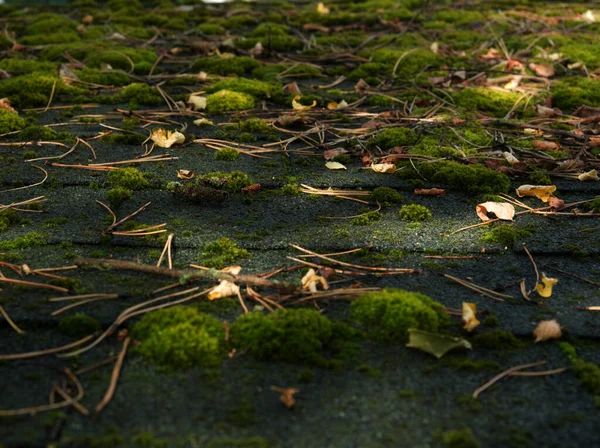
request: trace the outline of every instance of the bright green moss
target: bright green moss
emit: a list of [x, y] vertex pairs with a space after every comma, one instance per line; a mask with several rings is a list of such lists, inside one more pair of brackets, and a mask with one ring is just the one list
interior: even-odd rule
[[[447, 185], [456, 189], [464, 191], [472, 195], [481, 194], [507, 192], [510, 186], [510, 181], [507, 175], [490, 169], [482, 165], [478, 164], [464, 165], [457, 162], [449, 161], [443, 161], [434, 163], [420, 163], [417, 167], [422, 176], [432, 182]], [[401, 173], [401, 175], [415, 177], [417, 173], [412, 173], [406, 169], [407, 173]]]
[[134, 83], [127, 86], [117, 95], [115, 95], [115, 100], [118, 102], [129, 102], [130, 108], [137, 108], [141, 105], [152, 106], [157, 106], [163, 104], [163, 100], [158, 90], [146, 84]]
[[161, 367], [169, 370], [190, 368], [195, 366], [208, 367], [216, 367], [220, 365], [223, 351], [221, 345], [224, 341], [225, 331], [222, 323], [217, 319], [207, 314], [199, 312], [193, 308], [182, 306], [175, 306], [146, 314], [140, 321], [133, 326], [132, 336], [143, 342], [134, 350], [140, 355], [151, 360]]
[[222, 90], [240, 92], [245, 93], [257, 98], [270, 98], [274, 95], [279, 93], [283, 90], [281, 84], [275, 83], [268, 83], [256, 80], [244, 78], [231, 78], [216, 83], [207, 91], [212, 92], [217, 92]]
[[260, 63], [251, 57], [242, 56], [240, 57], [227, 58], [211, 57], [200, 59], [193, 64], [192, 69], [197, 72], [202, 71], [209, 73], [223, 75], [223, 76], [232, 75], [241, 76], [251, 72], [255, 69], [260, 67]]
[[110, 205], [114, 208], [118, 208], [123, 202], [132, 198], [131, 190], [128, 189], [121, 186], [112, 189], [107, 192], [106, 198]]
[[595, 395], [597, 400], [600, 399], [600, 367], [596, 364], [592, 362], [588, 362], [578, 357], [577, 352], [574, 346], [566, 342], [563, 341], [558, 343], [559, 348], [571, 365], [574, 373], [577, 377], [581, 385], [592, 394]]
[[31, 232], [27, 234], [9, 241], [0, 241], [0, 251], [10, 251], [32, 247], [41, 246], [47, 244], [47, 240], [46, 235], [35, 232]]
[[208, 448], [270, 448], [274, 446], [274, 443], [267, 439], [256, 436], [254, 437], [231, 438], [229, 437], [211, 438], [204, 447]]
[[73, 95], [85, 92], [86, 91], [78, 87], [68, 86], [60, 79], [47, 73], [36, 73], [38, 72], [3, 80], [0, 84], [0, 97], [7, 97], [19, 108], [26, 108], [43, 106], [47, 106], [54, 84], [56, 83], [54, 98], [55, 100], [62, 95]]
[[478, 441], [475, 438], [470, 428], [463, 428], [465, 429], [446, 431], [441, 436], [441, 441], [443, 445], [449, 448], [477, 448], [480, 446]]
[[253, 97], [245, 93], [226, 90], [222, 90], [207, 96], [206, 107], [207, 112], [214, 114], [221, 114], [225, 112], [251, 109], [254, 108], [255, 102]]
[[411, 145], [415, 140], [414, 130], [402, 127], [394, 127], [392, 128], [388, 128], [378, 133], [375, 140], [376, 144], [382, 149], [389, 149], [394, 147]]
[[406, 342], [408, 338], [408, 328], [415, 328], [428, 331], [436, 332], [444, 326], [449, 324], [450, 320], [444, 306], [425, 295], [400, 289], [387, 288], [381, 291], [365, 294], [351, 304], [351, 308], [353, 317], [370, 329], [373, 335], [378, 339], [390, 342]]
[[465, 88], [454, 94], [453, 97], [457, 105], [473, 113], [478, 112], [501, 118], [510, 112], [520, 99], [521, 100], [513, 111], [523, 114], [526, 101], [523, 100], [521, 94], [516, 92], [510, 92], [498, 89], [479, 87], [471, 87]]
[[0, 60], [0, 69], [5, 70], [13, 76], [17, 76], [27, 74], [34, 72], [42, 72], [55, 73], [57, 69], [57, 63], [39, 61], [31, 59], [24, 59], [6, 58]]
[[5, 231], [12, 225], [18, 224], [22, 222], [22, 219], [16, 210], [8, 208], [0, 211], [0, 233]]
[[99, 331], [101, 327], [100, 322], [84, 313], [77, 313], [60, 319], [58, 330], [62, 333], [73, 338], [81, 338]]
[[248, 257], [250, 254], [247, 250], [239, 247], [231, 240], [225, 237], [218, 238], [219, 239], [204, 246], [200, 259], [201, 263], [205, 266], [220, 269], [232, 265], [240, 259]]
[[587, 210], [592, 211], [595, 213], [600, 213], [600, 198], [596, 198], [590, 202], [582, 205], [582, 207], [586, 209]]
[[25, 120], [21, 118], [18, 114], [8, 110], [0, 109], [0, 135], [15, 131], [21, 130], [26, 124]]
[[503, 224], [496, 227], [481, 237], [482, 241], [497, 243], [508, 248], [513, 248], [516, 242], [529, 236], [533, 233], [530, 229], [518, 228], [513, 224]]
[[221, 35], [226, 33], [226, 29], [222, 26], [217, 24], [211, 23], [204, 23], [197, 26], [196, 29], [199, 32], [206, 35]]
[[130, 167], [131, 168], [121, 168], [108, 173], [108, 182], [115, 187], [119, 187], [131, 190], [142, 190], [150, 187], [150, 184], [138, 170]]
[[476, 347], [491, 350], [506, 350], [517, 349], [523, 347], [523, 343], [518, 339], [516, 338], [514, 334], [503, 330], [494, 330], [477, 334], [472, 339], [473, 345]]
[[259, 133], [269, 133], [271, 130], [271, 128], [266, 122], [259, 118], [250, 118], [250, 119], [240, 122], [239, 126], [241, 131], [245, 132], [254, 133], [254, 134]]
[[239, 156], [240, 153], [236, 150], [232, 148], [225, 148], [215, 152], [214, 156], [215, 160], [224, 161], [232, 161], [236, 160]]
[[268, 315], [255, 312], [240, 316], [231, 326], [231, 343], [239, 349], [247, 349], [251, 354], [260, 359], [276, 359], [289, 362], [300, 362], [312, 364], [323, 364], [321, 349], [329, 340], [332, 334], [331, 322], [316, 310], [308, 309], [285, 310], [278, 310]]
[[296, 196], [300, 195], [301, 191], [301, 188], [296, 184], [286, 184], [279, 189], [279, 194], [283, 195]]
[[235, 41], [236, 47], [243, 49], [252, 49], [257, 43], [261, 43], [263, 47], [268, 49], [282, 52], [300, 50], [303, 48], [303, 41], [292, 35], [274, 35], [269, 38], [265, 37], [251, 37], [244, 39], [239, 39]]
[[34, 22], [25, 28], [24, 35], [50, 34], [58, 30], [68, 31], [67, 30], [75, 31], [78, 25], [78, 24], [64, 15], [48, 13], [34, 15]]
[[412, 222], [421, 222], [430, 219], [432, 215], [430, 210], [425, 206], [417, 204], [409, 204], [404, 206], [399, 210], [399, 214], [402, 219]]
[[41, 45], [60, 44], [71, 43], [80, 41], [80, 37], [78, 33], [74, 31], [60, 31], [47, 34], [39, 34], [22, 36], [19, 40], [21, 44], [26, 45]]
[[211, 172], [197, 177], [197, 182], [200, 184], [204, 184], [213, 188], [222, 189], [232, 193], [240, 192], [242, 188], [253, 184], [252, 180], [244, 173], [239, 171], [233, 171], [228, 173], [224, 172]]
[[372, 211], [363, 214], [352, 219], [352, 224], [357, 225], [367, 225], [374, 222], [381, 220], [383, 216], [379, 211]]
[[125, 86], [131, 83], [132, 79], [124, 73], [119, 72], [114, 70], [110, 71], [103, 71], [98, 69], [86, 68], [82, 70], [76, 70], [75, 73], [81, 81], [107, 86], [111, 86], [118, 87]]
[[594, 79], [583, 77], [566, 77], [551, 85], [552, 100], [553, 106], [557, 107], [564, 111], [572, 111], [583, 105], [594, 107], [600, 107], [600, 81]]
[[304, 75], [308, 77], [313, 76], [319, 76], [322, 74], [321, 70], [317, 67], [312, 65], [304, 64], [299, 64], [292, 67], [286, 71], [286, 75]]
[[593, 34], [581, 34], [579, 35], [575, 34], [567, 33], [564, 35], [554, 35], [549, 37], [558, 47], [558, 51], [568, 58], [570, 63], [583, 62], [589, 71], [593, 71], [600, 67], [600, 56], [597, 50], [597, 43]]

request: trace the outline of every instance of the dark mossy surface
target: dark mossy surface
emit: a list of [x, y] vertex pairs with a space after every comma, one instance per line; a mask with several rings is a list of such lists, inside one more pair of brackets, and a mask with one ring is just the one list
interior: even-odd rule
[[[600, 12], [590, 4], [533, 1], [439, 2], [377, 0], [326, 2], [320, 13], [316, 2], [227, 3], [77, 0], [59, 7], [0, 5], [0, 17], [6, 28], [0, 42], [0, 122], [0, 273], [7, 278], [50, 285], [54, 290], [1, 282], [0, 304], [24, 334], [19, 334], [0, 317], [0, 447], [272, 447], [575, 447], [600, 445], [597, 423], [600, 416], [600, 317], [584, 307], [600, 305], [599, 182], [577, 180], [578, 175], [599, 168], [600, 62], [597, 52]], [[132, 261], [156, 267], [168, 234], [173, 234], [172, 257], [174, 270], [200, 264], [211, 270], [239, 264], [242, 274], [274, 273], [277, 288], [238, 283], [249, 314], [245, 315], [237, 295], [212, 301], [201, 293], [218, 282], [86, 266], [43, 274], [35, 269], [74, 266], [78, 257]], [[504, 200], [504, 193], [533, 209], [547, 206], [535, 197], [516, 197], [515, 188], [524, 184], [556, 184], [555, 196], [574, 206], [548, 215], [529, 213], [456, 232], [480, 222], [474, 210], [480, 202]], [[406, 346], [408, 326], [468, 339], [473, 349], [453, 350], [440, 359]], [[17, 416], [5, 411], [47, 405], [53, 384], [75, 396], [76, 390], [61, 373], [66, 367], [77, 374], [85, 393], [81, 401], [90, 417], [71, 407]], [[1, 356], [58, 347], [109, 329], [114, 331], [93, 349], [73, 357], [48, 356], [2, 360]], [[309, 269], [289, 257], [345, 271], [318, 270], [336, 294], [302, 302], [301, 280]], [[113, 399], [99, 415], [93, 415], [110, 382], [114, 361], [87, 372], [87, 368], [120, 353], [126, 336], [132, 337]], [[539, 370], [568, 369], [563, 373], [536, 377], [508, 376], [473, 399], [473, 391], [505, 369], [544, 360]], [[520, 284], [533, 291], [536, 276], [525, 246], [542, 274], [559, 279], [550, 298], [522, 297]], [[155, 299], [150, 306], [178, 301], [190, 293], [199, 296], [183, 305], [132, 317], [110, 327], [125, 310]], [[535, 344], [532, 333], [539, 321], [552, 319], [562, 325], [562, 340]], [[482, 325], [467, 333], [457, 312], [464, 302], [476, 303]], [[305, 188], [359, 190], [364, 203], [308, 193]], [[148, 139], [155, 130], [180, 131], [186, 140], [164, 149]], [[447, 274], [506, 295], [498, 302], [445, 278]], [[355, 274], [356, 266], [415, 269], [414, 274]], [[272, 387], [299, 389], [294, 407], [287, 410]], [[343, 266], [303, 254], [290, 243], [321, 254], [362, 250], [334, 256]], [[370, 164], [394, 163], [396, 173], [374, 173]], [[362, 287], [386, 289], [360, 297], [346, 293]], [[417, 194], [419, 188], [444, 188], [443, 196]], [[190, 93], [206, 97], [206, 110], [190, 98]], [[167, 232], [135, 237], [145, 227]], [[109, 227], [145, 206], [130, 222]], [[347, 169], [327, 169], [330, 159]]]

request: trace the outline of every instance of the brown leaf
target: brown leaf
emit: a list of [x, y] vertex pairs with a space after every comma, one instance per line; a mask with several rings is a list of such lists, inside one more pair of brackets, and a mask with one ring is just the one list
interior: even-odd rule
[[600, 137], [590, 137], [589, 142], [590, 143], [588, 143], [590, 147], [600, 147]]
[[363, 167], [367, 167], [371, 166], [371, 158], [372, 158], [371, 154], [368, 150], [364, 149], [361, 152], [361, 162], [363, 166]]
[[295, 400], [294, 395], [300, 391], [299, 389], [291, 388], [283, 388], [275, 386], [271, 386], [271, 390], [281, 393], [279, 398], [281, 403], [288, 409], [292, 408], [295, 404]]
[[557, 167], [552, 171], [557, 172], [571, 172], [576, 171], [580, 169], [584, 166], [584, 164], [581, 160], [577, 159], [569, 159], [559, 163]]
[[329, 28], [321, 25], [307, 23], [302, 26], [303, 31], [316, 31], [324, 33], [324, 34], [328, 34], [330, 30]]
[[559, 339], [562, 335], [562, 331], [560, 326], [556, 320], [552, 319], [553, 320], [545, 320], [540, 322], [535, 329], [533, 333], [535, 339], [535, 343], [551, 339]]
[[462, 319], [464, 324], [463, 328], [470, 332], [481, 324], [476, 317], [476, 303], [462, 302]]
[[541, 150], [548, 151], [558, 150], [560, 147], [557, 143], [543, 140], [533, 140], [532, 142], [532, 146], [537, 149]]
[[435, 188], [431, 188], [429, 189], [415, 189], [414, 192], [415, 195], [434, 196], [440, 196], [446, 193], [446, 189]]
[[288, 84], [283, 87], [283, 90], [288, 92], [289, 93], [296, 96], [301, 95], [301, 92], [297, 82], [293, 82]]
[[537, 76], [548, 78], [554, 76], [555, 72], [554, 66], [551, 64], [537, 64], [531, 63], [530, 65], [529, 63], [529, 68], [535, 72]]
[[278, 117], [276, 121], [279, 125], [286, 127], [298, 126], [307, 124], [307, 119], [299, 115], [283, 115]]
[[522, 185], [516, 189], [516, 192], [519, 197], [529, 196], [533, 196], [537, 197], [544, 202], [548, 202], [552, 194], [558, 188], [554, 185], [546, 186]]
[[87, 25], [89, 25], [93, 23], [93, 16], [89, 15], [84, 16], [82, 20], [83, 23]]
[[575, 110], [572, 115], [576, 117], [583, 118], [587, 118], [600, 115], [600, 108], [590, 107], [591, 106], [582, 105]]
[[346, 154], [347, 152], [348, 151], [343, 148], [337, 148], [333, 149], [325, 150], [323, 154], [325, 160], [331, 160], [336, 157], [342, 154]]
[[512, 221], [515, 214], [515, 210], [513, 205], [509, 203], [490, 202], [487, 202], [476, 205], [476, 212], [482, 221], [488, 221], [491, 219], [486, 215], [489, 213], [494, 213], [496, 217], [502, 220], [508, 220]]
[[1, 99], [0, 100], [0, 109], [7, 110], [14, 113], [18, 113], [17, 112], [10, 104], [11, 103], [9, 99], [7, 98], [3, 98]]
[[538, 117], [542, 117], [546, 118], [555, 116], [557, 114], [557, 110], [556, 109], [538, 104], [537, 106], [536, 104], [537, 113]]
[[358, 93], [363, 93], [367, 90], [370, 89], [370, 85], [361, 78], [356, 84], [354, 87], [355, 91]]
[[564, 208], [564, 201], [552, 195], [549, 199], [549, 206], [554, 210], [560, 210], [560, 209]]

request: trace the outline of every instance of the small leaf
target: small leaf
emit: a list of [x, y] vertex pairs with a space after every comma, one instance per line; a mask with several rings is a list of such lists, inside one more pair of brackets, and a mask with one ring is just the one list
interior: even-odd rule
[[513, 205], [509, 203], [490, 202], [487, 202], [476, 205], [476, 212], [482, 221], [488, 221], [491, 219], [486, 215], [491, 212], [495, 214], [498, 219], [504, 220], [508, 220], [512, 221], [515, 214], [515, 210]]
[[532, 142], [532, 146], [537, 149], [547, 151], [552, 151], [560, 149], [560, 147], [557, 143], [549, 141], [541, 140], [533, 140]]
[[347, 169], [344, 165], [338, 162], [330, 161], [325, 164], [326, 167], [331, 170], [338, 170]]
[[284, 91], [286, 91], [290, 94], [297, 96], [301, 95], [301, 92], [299, 87], [296, 81], [292, 81], [294, 82], [288, 84], [283, 87]]
[[537, 76], [548, 78], [554, 76], [555, 72], [554, 66], [551, 64], [539, 64], [531, 63], [530, 65], [529, 63], [529, 68], [535, 72]]
[[533, 196], [537, 197], [544, 202], [548, 202], [549, 199], [552, 194], [558, 188], [554, 185], [546, 186], [522, 185], [516, 189], [516, 192], [519, 197], [529, 196]]
[[213, 288], [208, 294], [208, 299], [212, 301], [212, 300], [224, 298], [239, 294], [240, 287], [234, 284], [234, 283], [227, 280], [222, 280], [219, 285]]
[[535, 329], [533, 333], [535, 339], [535, 343], [551, 339], [559, 339], [562, 335], [562, 331], [560, 326], [556, 320], [552, 319], [553, 320], [545, 320], [540, 322]]
[[317, 6], [317, 12], [322, 15], [327, 15], [330, 13], [330, 9], [329, 8], [325, 6], [323, 2], [319, 2]]
[[595, 169], [594, 169], [587, 172], [578, 175], [578, 180], [583, 181], [593, 180], [598, 181], [599, 179], [597, 172]]
[[298, 101], [301, 97], [300, 95], [296, 95], [292, 101], [292, 106], [294, 110], [302, 111], [309, 110], [316, 106], [317, 104], [316, 100], [313, 100], [312, 104], [310, 105], [306, 105], [306, 106], [298, 102]]
[[327, 108], [330, 110], [334, 110], [347, 108], [348, 107], [348, 103], [344, 100], [343, 99], [340, 103], [334, 102], [332, 102], [328, 103]]
[[187, 103], [192, 106], [193, 110], [202, 110], [206, 109], [206, 104], [207, 102], [206, 97], [201, 96], [192, 94], [188, 98]]
[[170, 148], [174, 144], [180, 144], [185, 142], [185, 136], [177, 131], [169, 131], [162, 129], [158, 129], [151, 133], [151, 139], [160, 147], [166, 148]]
[[194, 178], [195, 176], [195, 174], [193, 170], [189, 170], [179, 169], [181, 170], [177, 170], [177, 176], [179, 179], [186, 180], [190, 180]]
[[553, 285], [555, 285], [559, 279], [546, 277], [546, 273], [542, 273], [542, 277], [541, 282], [536, 285], [536, 290], [538, 294], [542, 297], [547, 298], [551, 297]]
[[394, 164], [373, 164], [369, 167], [375, 172], [382, 173], [394, 173], [396, 170], [396, 165]]
[[292, 408], [295, 404], [295, 400], [294, 395], [300, 391], [299, 389], [291, 388], [283, 388], [275, 386], [271, 386], [271, 390], [281, 393], [279, 398], [281, 403], [288, 409]]
[[194, 120], [193, 123], [198, 126], [214, 126], [214, 123], [206, 118], [199, 118], [201, 119]]
[[462, 319], [464, 324], [463, 328], [469, 332], [481, 324], [476, 317], [476, 304], [472, 303], [464, 302], [462, 304]]
[[301, 281], [302, 289], [306, 289], [312, 293], [317, 293], [317, 284], [321, 284], [322, 288], [325, 290], [329, 289], [328, 283], [325, 278], [316, 274], [315, 270], [312, 267], [303, 277]]
[[450, 350], [460, 347], [470, 349], [472, 348], [470, 342], [464, 339], [450, 336], [442, 335], [425, 331], [412, 328], [408, 330], [409, 334], [409, 343], [405, 346], [419, 349], [435, 356], [439, 359]]
[[503, 152], [503, 155], [505, 159], [510, 165], [514, 165], [518, 163], [519, 163], [519, 161], [514, 155], [509, 152]]

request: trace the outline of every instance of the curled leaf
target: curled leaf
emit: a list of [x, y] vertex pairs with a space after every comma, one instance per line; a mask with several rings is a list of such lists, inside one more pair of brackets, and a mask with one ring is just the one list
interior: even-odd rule
[[450, 336], [442, 335], [425, 331], [412, 328], [408, 330], [409, 334], [409, 343], [405, 346], [418, 349], [433, 355], [439, 359], [450, 350], [460, 347], [470, 349], [472, 348], [470, 342], [464, 339]]
[[526, 128], [522, 130], [525, 135], [531, 135], [529, 136], [538, 135], [542, 135], [543, 133], [543, 131], [536, 129], [530, 128]]
[[296, 81], [292, 81], [294, 82], [288, 84], [283, 87], [283, 90], [288, 92], [290, 94], [297, 96], [301, 95], [301, 92], [299, 87]]
[[505, 159], [510, 165], [514, 165], [518, 163], [519, 163], [519, 161], [514, 155], [509, 152], [503, 152], [503, 155]]
[[581, 174], [577, 176], [578, 180], [583, 181], [593, 180], [598, 181], [599, 179], [597, 172], [595, 169], [594, 169], [587, 172]]
[[181, 170], [177, 170], [177, 176], [179, 179], [186, 180], [190, 180], [194, 178], [195, 176], [195, 174], [193, 170], [189, 170], [179, 169]]
[[299, 389], [291, 388], [283, 388], [275, 386], [271, 386], [271, 390], [275, 391], [280, 393], [280, 398], [279, 396], [280, 401], [285, 407], [289, 409], [293, 407], [295, 403], [294, 395], [300, 391]]
[[17, 111], [9, 104], [11, 103], [9, 99], [7, 98], [3, 98], [1, 99], [0, 100], [0, 109], [7, 110], [16, 114], [17, 114]]
[[463, 328], [469, 332], [481, 324], [476, 317], [476, 304], [472, 303], [464, 302], [462, 304], [462, 319], [464, 324]]
[[547, 298], [551, 297], [552, 293], [552, 289], [554, 285], [559, 281], [555, 278], [550, 278], [545, 275], [545, 273], [542, 273], [542, 277], [541, 282], [536, 285], [536, 290], [538, 294], [542, 297]]
[[206, 118], [199, 118], [201, 119], [194, 120], [193, 123], [198, 126], [214, 126], [214, 123]]
[[315, 270], [312, 267], [303, 277], [301, 281], [302, 289], [308, 290], [313, 293], [317, 293], [317, 284], [320, 284], [324, 290], [330, 289], [329, 288], [328, 284], [325, 278], [316, 274]]
[[329, 149], [324, 151], [323, 155], [326, 161], [327, 160], [331, 160], [336, 157], [342, 154], [346, 154], [348, 151], [343, 148], [336, 148], [332, 149]]
[[476, 212], [482, 221], [488, 221], [491, 219], [486, 215], [489, 213], [494, 213], [496, 217], [502, 220], [508, 220], [512, 221], [515, 214], [515, 210], [513, 205], [509, 203], [490, 202], [487, 202], [476, 205]]
[[385, 164], [371, 164], [370, 168], [375, 172], [382, 173], [394, 173], [396, 170], [396, 165], [394, 164], [387, 164], [383, 163]]
[[348, 107], [348, 103], [344, 100], [342, 100], [342, 101], [338, 103], [336, 102], [332, 102], [328, 103], [327, 108], [330, 110], [344, 109], [344, 108]]
[[193, 110], [202, 110], [206, 109], [206, 104], [207, 102], [206, 97], [192, 94], [188, 97], [187, 103], [192, 106]]
[[292, 106], [294, 110], [302, 111], [309, 110], [316, 106], [317, 104], [316, 100], [313, 100], [312, 104], [310, 105], [304, 105], [298, 102], [298, 101], [301, 97], [300, 95], [296, 95], [292, 101]]
[[344, 165], [338, 162], [336, 162], [330, 161], [325, 164], [326, 167], [331, 170], [335, 170], [348, 169]]
[[554, 76], [555, 72], [555, 67], [551, 64], [539, 64], [531, 63], [530, 65], [529, 63], [529, 68], [535, 72], [537, 76], [548, 78]]
[[516, 192], [519, 197], [530, 196], [534, 196], [538, 198], [544, 202], [548, 202], [550, 197], [557, 187], [555, 185], [545, 186], [523, 185], [516, 189]]
[[558, 322], [554, 319], [550, 320], [545, 320], [540, 322], [535, 329], [533, 334], [535, 338], [535, 343], [551, 339], [559, 339], [562, 335], [562, 331], [560, 326]]
[[166, 148], [170, 148], [174, 144], [180, 144], [185, 142], [185, 136], [177, 131], [169, 131], [162, 129], [158, 129], [151, 133], [151, 140], [161, 147]]
[[552, 195], [549, 199], [549, 206], [554, 210], [559, 210], [563, 208], [565, 204], [564, 201]]
[[212, 300], [224, 298], [239, 294], [239, 286], [235, 285], [234, 283], [227, 280], [222, 280], [219, 285], [213, 288], [208, 294], [208, 299]]

